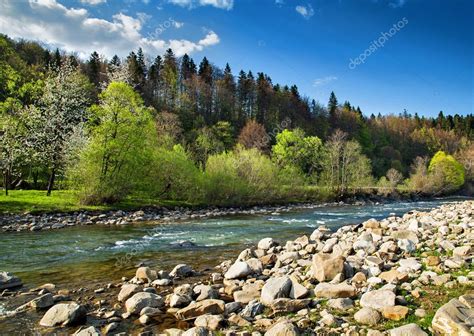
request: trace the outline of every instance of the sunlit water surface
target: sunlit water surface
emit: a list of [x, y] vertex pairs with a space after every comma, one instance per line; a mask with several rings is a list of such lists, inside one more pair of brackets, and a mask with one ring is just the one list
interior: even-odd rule
[[[225, 259], [235, 258], [239, 251], [265, 237], [272, 237], [283, 242], [311, 232], [318, 226], [323, 224], [334, 230], [344, 225], [360, 223], [370, 218], [380, 219], [393, 214], [400, 215], [413, 209], [420, 210], [430, 209], [444, 203], [464, 199], [462, 198], [447, 198], [416, 202], [400, 202], [375, 205], [363, 205], [325, 206], [271, 215], [235, 216], [166, 223], [168, 224], [154, 223], [120, 226], [80, 226], [52, 231], [36, 232], [0, 233], [0, 270], [9, 271], [22, 278], [23, 282], [31, 287], [49, 282], [70, 286], [79, 285], [86, 281], [91, 283], [118, 280], [123, 276], [132, 276], [137, 263], [143, 262], [160, 269], [171, 270], [176, 264], [186, 263], [198, 270], [215, 266]], [[196, 246], [178, 247], [172, 245], [183, 240], [191, 241]]]

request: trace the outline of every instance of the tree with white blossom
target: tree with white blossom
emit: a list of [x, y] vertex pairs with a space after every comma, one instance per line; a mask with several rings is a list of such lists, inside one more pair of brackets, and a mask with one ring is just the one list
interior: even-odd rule
[[34, 158], [45, 165], [49, 171], [47, 195], [51, 195], [57, 173], [63, 168], [70, 140], [77, 126], [84, 122], [86, 117], [86, 110], [90, 99], [91, 85], [87, 78], [68, 62], [51, 72], [45, 81], [44, 92], [37, 105], [30, 107], [30, 116], [28, 121], [29, 143], [34, 152]]

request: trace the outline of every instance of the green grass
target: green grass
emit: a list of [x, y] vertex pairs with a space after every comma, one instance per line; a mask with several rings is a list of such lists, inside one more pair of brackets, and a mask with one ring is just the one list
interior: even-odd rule
[[131, 197], [124, 200], [119, 203], [112, 205], [90, 206], [81, 205], [73, 191], [61, 190], [54, 190], [51, 196], [46, 196], [46, 191], [34, 190], [13, 190], [9, 192], [9, 196], [0, 195], [0, 214], [13, 213], [11, 214], [32, 213], [71, 212], [82, 210], [98, 211], [115, 210], [129, 210], [152, 206], [176, 206], [191, 207], [195, 205], [182, 202], [167, 201], [161, 200], [146, 199], [135, 197]]

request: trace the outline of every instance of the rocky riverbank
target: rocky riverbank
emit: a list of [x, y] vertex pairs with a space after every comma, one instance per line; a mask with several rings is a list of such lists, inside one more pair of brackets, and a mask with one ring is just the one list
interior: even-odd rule
[[79, 289], [59, 289], [51, 283], [34, 289], [17, 289], [21, 284], [20, 280], [10, 274], [0, 272], [1, 304], [10, 311], [0, 315], [0, 319], [32, 322], [34, 327], [31, 333], [74, 333], [81, 335], [139, 334], [144, 335], [246, 335], [259, 336], [328, 335], [472, 335], [474, 331], [474, 270], [473, 266], [474, 218], [474, 200], [443, 205], [429, 212], [410, 212], [400, 217], [391, 217], [378, 221], [373, 219], [354, 226], [345, 226], [333, 233], [322, 225], [309, 236], [301, 236], [292, 241], [278, 242], [269, 237], [259, 241], [255, 247], [246, 249], [235, 259], [224, 262], [209, 272], [197, 272], [187, 265], [177, 265], [171, 272], [139, 266], [134, 277], [101, 286], [85, 286]]
[[107, 225], [111, 226], [122, 225], [145, 222], [167, 222], [235, 215], [252, 215], [278, 213], [282, 213], [300, 209], [314, 208], [331, 205], [358, 204], [356, 205], [375, 204], [384, 200], [358, 200], [354, 199], [349, 203], [341, 202], [313, 204], [315, 203], [300, 203], [282, 206], [226, 207], [220, 208], [214, 207], [210, 208], [194, 209], [179, 207], [171, 209], [163, 207], [155, 207], [132, 211], [126, 211], [122, 210], [101, 212], [99, 211], [81, 211], [70, 213], [21, 214], [12, 214], [0, 215], [0, 231], [7, 232], [55, 230], [80, 225]]

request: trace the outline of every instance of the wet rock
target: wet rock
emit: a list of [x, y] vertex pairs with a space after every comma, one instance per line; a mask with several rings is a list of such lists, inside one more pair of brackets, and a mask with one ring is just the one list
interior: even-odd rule
[[289, 277], [283, 276], [285, 277], [278, 277], [270, 278], [262, 288], [261, 297], [261, 302], [265, 305], [271, 305], [275, 299], [280, 298], [288, 298], [292, 287], [292, 283]]
[[78, 324], [84, 321], [86, 317], [86, 310], [84, 307], [73, 302], [74, 303], [63, 303], [57, 304], [48, 310], [40, 321], [40, 325], [46, 327], [63, 326], [67, 326], [71, 325]]
[[141, 292], [133, 295], [133, 296], [126, 300], [125, 305], [127, 312], [133, 314], [138, 314], [143, 308], [147, 307], [160, 308], [164, 306], [164, 302], [161, 296], [151, 293]]
[[30, 301], [28, 304], [31, 308], [38, 309], [43, 309], [48, 308], [54, 305], [54, 299], [52, 293], [48, 293], [41, 296]]
[[321, 282], [333, 280], [337, 274], [344, 272], [344, 258], [340, 256], [333, 257], [333, 255], [325, 253], [319, 253], [313, 256], [312, 267], [313, 277]]
[[366, 325], [377, 325], [381, 318], [381, 314], [376, 310], [368, 307], [364, 307], [354, 314], [354, 319], [359, 323]]
[[466, 305], [462, 301], [473, 304], [474, 298], [474, 294], [469, 294], [457, 299], [453, 299], [438, 309], [432, 321], [432, 327], [435, 332], [439, 334], [452, 335], [472, 335], [472, 328], [474, 328], [474, 309], [470, 306]]
[[379, 310], [385, 307], [394, 306], [395, 304], [395, 295], [392, 291], [388, 290], [373, 290], [363, 294], [360, 300], [360, 305], [363, 307], [367, 307]]
[[345, 283], [336, 284], [324, 283], [320, 283], [315, 287], [314, 292], [315, 296], [321, 298], [348, 298], [352, 297], [356, 295], [356, 288], [352, 286]]
[[20, 287], [22, 286], [22, 282], [20, 278], [17, 277], [11, 273], [3, 271], [0, 271], [0, 290], [11, 288]]

